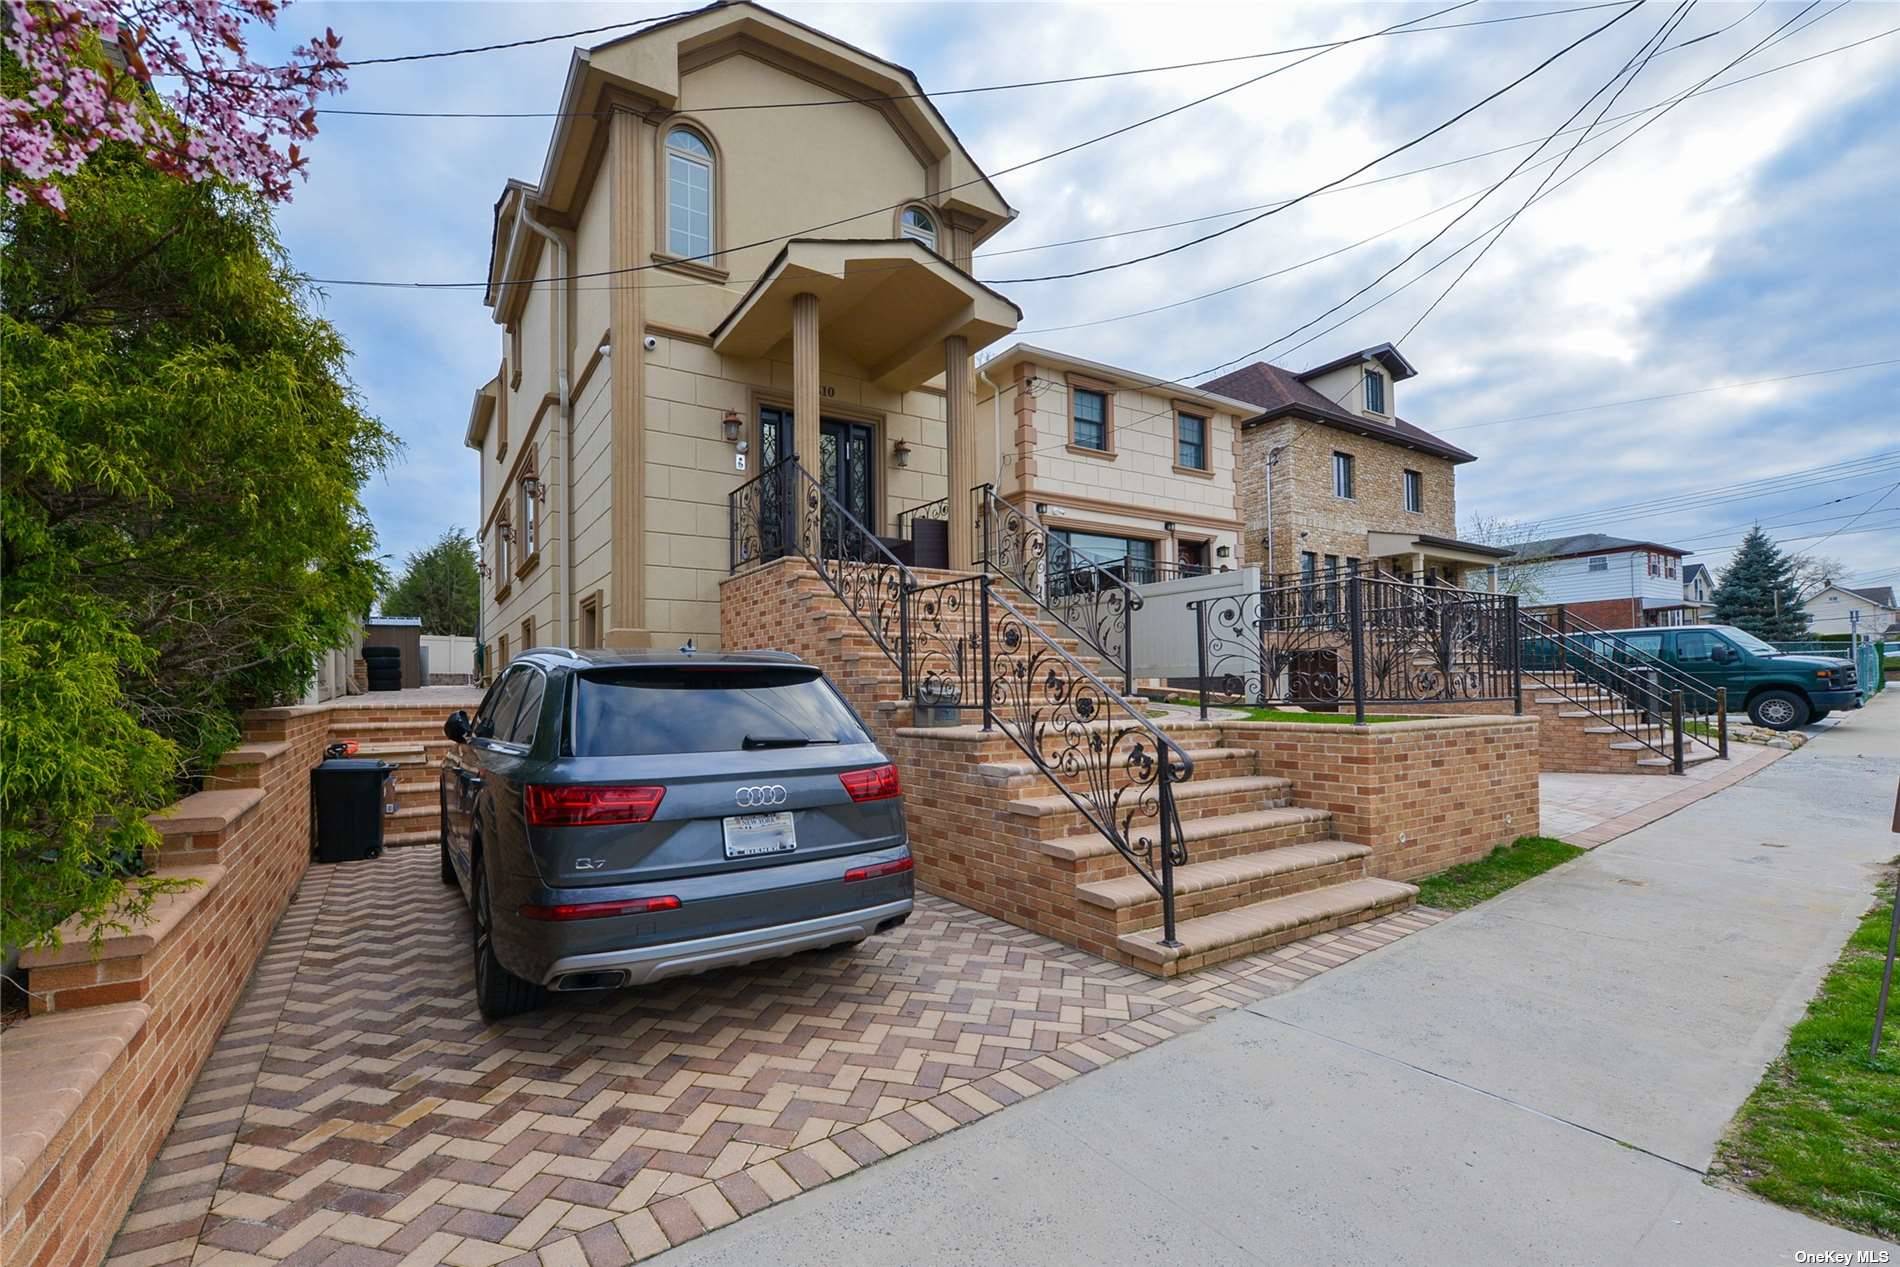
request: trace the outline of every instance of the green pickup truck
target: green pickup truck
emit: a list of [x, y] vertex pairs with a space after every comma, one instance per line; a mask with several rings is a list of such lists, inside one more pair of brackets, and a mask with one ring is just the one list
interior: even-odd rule
[[1755, 724], [1776, 730], [1789, 730], [1823, 718], [1833, 711], [1860, 707], [1855, 667], [1850, 660], [1826, 656], [1779, 653], [1769, 644], [1737, 627], [1722, 624], [1676, 627], [1630, 629], [1580, 635], [1602, 645], [1593, 648], [1637, 670], [1651, 657], [1708, 687], [1711, 697], [1716, 687], [1725, 687], [1730, 708], [1743, 707]]

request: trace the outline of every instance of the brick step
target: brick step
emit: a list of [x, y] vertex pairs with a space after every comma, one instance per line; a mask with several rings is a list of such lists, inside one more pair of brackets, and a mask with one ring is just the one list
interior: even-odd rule
[[[1204, 781], [1198, 778], [1174, 786], [1174, 799], [1182, 824], [1202, 818], [1215, 817], [1257, 809], [1285, 807], [1292, 790], [1291, 780], [1272, 776], [1250, 775]], [[1097, 834], [1068, 797], [1055, 793], [1043, 796], [1020, 797], [1007, 802], [1005, 807], [1031, 839], [1053, 839], [1080, 833]]]
[[[948, 727], [918, 728], [901, 723], [898, 732], [906, 737], [930, 739], [969, 748], [969, 753], [958, 754], [988, 760], [1013, 760], [1020, 757], [1021, 749], [1000, 727], [987, 732], [982, 730], [980, 719], [973, 719], [960, 725]], [[1185, 749], [1190, 736], [1207, 736], [1217, 743], [1220, 738], [1219, 723], [1213, 721], [1203, 722], [1193, 719], [1154, 719], [1160, 729]], [[1101, 722], [1086, 727], [1089, 731], [1106, 729]], [[1117, 722], [1117, 729], [1127, 726], [1126, 718]]]
[[[1214, 747], [1210, 741], [1208, 745], [1182, 744], [1196, 763], [1191, 783], [1217, 779], [1250, 776], [1257, 773], [1257, 754], [1251, 749]], [[1048, 787], [1049, 776], [1028, 759], [984, 763], [978, 770], [979, 776], [1000, 791], [1015, 791]], [[1088, 786], [1088, 776], [1081, 772], [1057, 776], [1057, 781], [1073, 789]]]
[[[1188, 864], [1173, 870], [1177, 920], [1199, 917], [1364, 877], [1370, 846], [1333, 840], [1279, 847], [1257, 853]], [[1075, 887], [1078, 900], [1105, 913], [1117, 935], [1160, 925], [1163, 917], [1162, 898], [1142, 876], [1132, 873]]]
[[1162, 931], [1156, 927], [1118, 936], [1116, 945], [1135, 967], [1165, 977], [1283, 945], [1294, 940], [1406, 909], [1415, 902], [1416, 886], [1380, 879], [1362, 878], [1177, 922], [1177, 947], [1162, 946]]
[[426, 829], [393, 832], [386, 829], [384, 835], [384, 845], [386, 849], [398, 847], [427, 845], [432, 846], [440, 844], [439, 825], [432, 824]]
[[[1312, 843], [1330, 838], [1333, 828], [1331, 812], [1311, 807], [1284, 806], [1183, 821], [1182, 836], [1191, 864], [1254, 854], [1286, 846]], [[1108, 840], [1093, 832], [1039, 842], [1041, 852], [1071, 865], [1077, 884], [1120, 878], [1128, 874], [1128, 863]], [[1135, 835], [1153, 835], [1153, 819], [1135, 822]]]

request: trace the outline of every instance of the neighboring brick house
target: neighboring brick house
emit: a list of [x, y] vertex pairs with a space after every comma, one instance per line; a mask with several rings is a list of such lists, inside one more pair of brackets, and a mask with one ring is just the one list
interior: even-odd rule
[[1236, 475], [1244, 532], [1244, 560], [1274, 574], [1339, 575], [1361, 567], [1477, 589], [1492, 589], [1494, 567], [1510, 551], [1456, 539], [1455, 469], [1476, 457], [1398, 416], [1395, 385], [1417, 373], [1392, 345], [1383, 343], [1298, 372], [1259, 362], [1201, 384], [1203, 390], [1248, 402], [1260, 412], [1242, 421]]
[[1695, 623], [1696, 609], [1685, 601], [1681, 559], [1689, 552], [1660, 543], [1622, 538], [1599, 533], [1587, 533], [1523, 543], [1513, 556], [1513, 563], [1536, 567], [1537, 610], [1548, 612], [1561, 605], [1571, 614], [1608, 629]]

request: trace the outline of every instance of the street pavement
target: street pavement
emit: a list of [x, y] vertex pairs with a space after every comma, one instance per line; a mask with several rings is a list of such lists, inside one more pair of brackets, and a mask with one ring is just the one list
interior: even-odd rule
[[1802, 1255], [1892, 1248], [1706, 1181], [1716, 1142], [1870, 902], [1879, 864], [1900, 852], [1890, 828], [1900, 767], [1900, 690], [1755, 776], [1467, 912], [1271, 999], [674, 1250], [668, 1264], [976, 1264], [1009, 1263], [1747, 1264], [1822, 1260]]

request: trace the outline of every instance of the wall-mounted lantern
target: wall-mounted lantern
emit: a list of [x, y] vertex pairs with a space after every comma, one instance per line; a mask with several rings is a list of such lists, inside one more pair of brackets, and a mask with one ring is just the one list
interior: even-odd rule
[[1050, 505], [1047, 503], [1035, 503], [1035, 511], [1038, 517], [1047, 516], [1050, 512]]
[[1216, 554], [1218, 558], [1229, 558], [1232, 552], [1231, 547], [1227, 545], [1221, 545], [1216, 548]]
[[740, 416], [735, 410], [728, 409], [724, 414], [721, 422], [722, 436], [727, 443], [734, 444], [739, 442], [741, 435], [742, 424]]
[[899, 439], [894, 443], [892, 455], [895, 465], [900, 468], [907, 468], [910, 463], [912, 448], [906, 440]]
[[1164, 531], [1170, 535], [1175, 534], [1178, 526], [1176, 522], [1172, 521], [1164, 521]]
[[513, 527], [506, 521], [497, 526], [497, 535], [500, 540], [512, 544], [515, 539]]
[[527, 475], [522, 478], [520, 482], [523, 493], [538, 503], [545, 493], [545, 486], [536, 475]]

